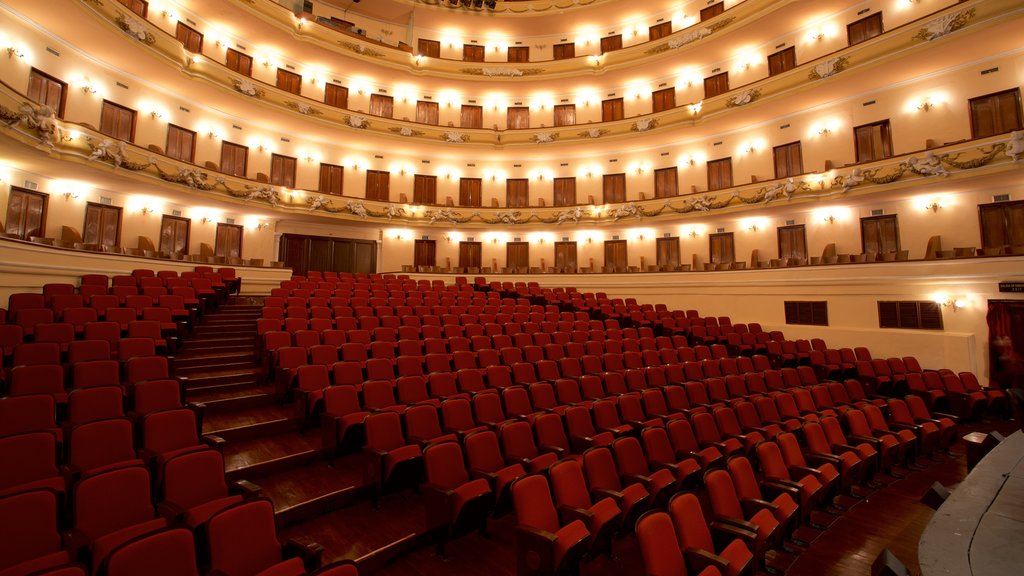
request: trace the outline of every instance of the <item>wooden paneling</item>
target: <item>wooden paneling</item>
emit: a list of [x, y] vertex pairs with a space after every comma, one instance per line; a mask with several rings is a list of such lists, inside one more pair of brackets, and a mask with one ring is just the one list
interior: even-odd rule
[[858, 126], [854, 128], [856, 155], [857, 162], [869, 162], [892, 157], [892, 144], [889, 120], [884, 120], [879, 122]]
[[772, 76], [792, 69], [796, 67], [796, 62], [795, 47], [789, 47], [768, 56], [769, 75]]
[[343, 195], [344, 170], [344, 166], [321, 163], [320, 167], [319, 192], [334, 195]]
[[302, 77], [300, 75], [278, 67], [277, 71], [276, 82], [276, 86], [283, 90], [297, 95], [301, 94]]
[[675, 94], [675, 88], [671, 87], [655, 91], [652, 94], [652, 112], [656, 113], [672, 109], [676, 107]]
[[1024, 201], [1016, 201], [978, 205], [982, 244], [982, 248], [1000, 248], [1008, 246], [1024, 246]]
[[372, 241], [340, 238], [311, 236], [292, 234], [284, 234], [280, 240], [279, 259], [296, 274], [305, 274], [311, 270], [342, 272], [361, 272], [368, 273], [376, 271], [376, 243]]
[[715, 190], [727, 188], [733, 185], [731, 158], [725, 158], [707, 162], [708, 182], [708, 190]]
[[220, 171], [227, 174], [244, 178], [247, 173], [247, 167], [248, 147], [226, 141], [222, 141]]
[[900, 241], [897, 215], [884, 215], [865, 218], [861, 218], [862, 246], [862, 252], [866, 254], [882, 254], [890, 252], [898, 252], [900, 248]]
[[146, 19], [148, 12], [148, 0], [119, 0], [120, 3], [139, 16]]
[[192, 131], [172, 124], [168, 124], [167, 143], [165, 152], [167, 156], [186, 162], [193, 162], [196, 142], [196, 133]]
[[654, 170], [654, 179], [655, 197], [660, 198], [678, 196], [678, 174], [677, 167], [671, 167]]
[[370, 102], [369, 113], [372, 115], [388, 118], [393, 118], [393, 99], [392, 97], [380, 94], [372, 94], [370, 97]]
[[509, 107], [507, 110], [507, 129], [526, 129], [530, 127], [529, 118], [529, 107]]
[[614, 98], [602, 102], [602, 121], [606, 122], [611, 121], [620, 120], [624, 118], [624, 103], [622, 98]]
[[805, 225], [792, 225], [788, 226], [778, 227], [777, 231], [778, 239], [778, 251], [780, 259], [795, 259], [804, 260], [807, 258], [806, 237]]
[[108, 246], [120, 246], [120, 237], [122, 208], [89, 202], [86, 206], [82, 237], [84, 244], [90, 244]]
[[128, 141], [134, 141], [136, 111], [106, 100], [102, 103], [100, 126], [98, 130], [102, 133], [117, 139]]
[[576, 121], [576, 109], [574, 104], [563, 104], [554, 106], [554, 126], [568, 126], [575, 125]]
[[348, 91], [347, 87], [331, 83], [327, 83], [325, 86], [325, 96], [324, 101], [327, 105], [340, 108], [348, 108]]
[[440, 58], [440, 41], [421, 38], [417, 42], [417, 54], [423, 56], [435, 58]]
[[33, 236], [45, 236], [45, 221], [49, 195], [17, 187], [11, 186], [8, 197], [6, 233], [12, 236], [22, 239], [28, 239]]
[[482, 242], [475, 242], [464, 241], [459, 243], [459, 262], [458, 266], [464, 268], [480, 268], [482, 260]]
[[511, 178], [506, 180], [506, 207], [525, 207], [529, 206], [529, 183], [528, 179], [523, 179]]
[[572, 206], [577, 204], [576, 189], [576, 179], [573, 177], [567, 177], [563, 178], [555, 178], [553, 184], [553, 206]]
[[27, 95], [29, 99], [39, 104], [49, 106], [55, 112], [58, 117], [63, 118], [66, 100], [67, 84], [34, 68], [30, 71]]
[[607, 174], [603, 175], [603, 204], [626, 202], [626, 180], [624, 172], [615, 174]]
[[188, 254], [190, 228], [190, 219], [168, 215], [162, 215], [159, 243], [158, 251], [168, 254]]
[[705, 98], [710, 98], [729, 91], [729, 87], [728, 72], [723, 72], [704, 79]]
[[227, 68], [245, 76], [251, 76], [252, 66], [253, 61], [252, 57], [231, 48], [227, 48], [226, 53], [226, 66]]
[[294, 188], [296, 175], [297, 163], [297, 159], [293, 157], [276, 154], [272, 154], [271, 161], [270, 182], [272, 185], [283, 186], [289, 188]]
[[847, 26], [848, 32], [848, 44], [853, 45], [867, 40], [883, 33], [882, 13], [878, 12], [852, 23]]
[[439, 108], [438, 103], [426, 101], [418, 101], [416, 107], [416, 122], [426, 124], [435, 125], [439, 125]]
[[476, 178], [460, 178], [459, 201], [459, 206], [476, 207], [482, 206], [482, 179]]
[[803, 173], [801, 143], [799, 141], [774, 147], [773, 152], [775, 175], [776, 178], [786, 178], [799, 175]]
[[483, 128], [483, 111], [481, 106], [465, 104], [461, 106], [460, 121], [460, 127], [467, 128]]
[[176, 26], [176, 37], [178, 41], [182, 43], [183, 47], [188, 51], [197, 54], [202, 54], [203, 39], [203, 35], [196, 30], [179, 21]]
[[413, 202], [417, 204], [428, 204], [432, 205], [437, 203], [437, 176], [414, 174], [413, 198]]
[[215, 256], [240, 258], [242, 253], [242, 242], [243, 226], [224, 223], [218, 223], [216, 228], [215, 245], [214, 251]]
[[571, 42], [567, 43], [557, 44], [553, 45], [553, 60], [567, 59], [575, 58], [575, 44]]
[[1021, 95], [1019, 87], [1014, 89], [969, 99], [972, 135], [973, 138], [983, 138], [1022, 129]]
[[390, 200], [390, 192], [389, 187], [390, 173], [386, 171], [366, 170], [366, 176], [365, 199], [381, 201], [386, 202]]
[[731, 263], [735, 261], [734, 235], [729, 231], [724, 233], [715, 233], [709, 235], [709, 242], [710, 262], [716, 264]]

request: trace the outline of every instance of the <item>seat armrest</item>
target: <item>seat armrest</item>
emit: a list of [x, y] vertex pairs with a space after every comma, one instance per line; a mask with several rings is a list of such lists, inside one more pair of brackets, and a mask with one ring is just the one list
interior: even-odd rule
[[222, 437], [217, 435], [210, 434], [202, 435], [201, 441], [210, 447], [218, 451], [219, 452], [223, 452], [224, 446], [226, 444], [226, 440]]
[[622, 474], [621, 478], [624, 485], [627, 485], [635, 483], [639, 483], [643, 484], [645, 488], [649, 486], [650, 482], [652, 481], [651, 477], [639, 474]]
[[181, 519], [185, 515], [186, 510], [180, 506], [172, 502], [165, 501], [157, 504], [156, 509], [158, 516], [167, 519], [168, 522], [172, 524], [180, 523]]
[[892, 428], [898, 430], [909, 430], [915, 433], [918, 433], [921, 427], [920, 425], [891, 422], [887, 424]]
[[565, 525], [575, 520], [580, 520], [586, 525], [590, 525], [593, 515], [589, 510], [563, 505], [559, 505], [557, 508], [560, 521], [563, 525]]
[[881, 444], [881, 440], [877, 438], [851, 434], [846, 437], [850, 440], [870, 444], [876, 448]]
[[558, 446], [542, 444], [538, 448], [541, 453], [553, 453], [560, 459], [564, 456], [565, 452], [564, 448]]
[[605, 498], [611, 498], [617, 502], [620, 502], [624, 497], [624, 493], [609, 489], [597, 488], [591, 490], [592, 498], [596, 501]]
[[722, 557], [705, 550], [693, 548], [688, 548], [684, 550], [684, 558], [689, 572], [695, 574], [699, 574], [709, 567], [714, 567], [723, 573], [729, 565], [729, 561]]
[[852, 452], [859, 455], [859, 450], [855, 447], [848, 444], [843, 444], [837, 443], [832, 445], [833, 451], [838, 451], [839, 453]]
[[739, 539], [744, 542], [752, 549], [757, 537], [756, 529], [745, 528], [733, 523], [725, 523], [716, 521], [712, 521], [709, 525], [712, 535], [716, 540], [716, 546], [720, 549], [726, 545], [733, 539]]
[[708, 441], [700, 442], [700, 446], [703, 448], [713, 447], [723, 454], [727, 453], [727, 448], [724, 443], [718, 442]]
[[743, 519], [720, 516], [716, 516], [710, 525], [713, 529], [716, 524], [738, 528], [738, 529], [757, 534], [758, 526]]
[[947, 418], [951, 420], [955, 423], [959, 423], [960, 416], [955, 415], [941, 412], [931, 411], [931, 416], [935, 419]]
[[556, 535], [550, 532], [536, 528], [519, 524], [516, 528], [517, 535], [529, 543], [539, 547], [545, 546], [549, 547], [553, 545], [556, 539]]
[[746, 515], [750, 516], [763, 509], [766, 509], [775, 514], [779, 507], [767, 501], [760, 499], [748, 498], [744, 498], [740, 500]]
[[791, 476], [804, 476], [809, 475], [817, 477], [821, 474], [821, 470], [807, 466], [792, 465], [788, 467]]
[[789, 494], [795, 501], [799, 502], [800, 484], [789, 480], [766, 480], [761, 482], [762, 489], [767, 492], [770, 496], [775, 497], [783, 493]]
[[301, 558], [307, 571], [311, 571], [315, 570], [320, 566], [324, 548], [318, 543], [311, 541], [290, 538], [283, 543], [283, 553], [286, 558], [293, 557], [297, 557]]
[[242, 479], [229, 483], [229, 493], [234, 494], [242, 495], [244, 500], [255, 498], [261, 495], [262, 489], [260, 486], [247, 480]]
[[835, 465], [841, 464], [841, 460], [837, 456], [830, 454], [816, 452], [807, 454], [806, 459], [812, 462], [823, 463], [829, 463]]
[[449, 503], [454, 492], [445, 488], [432, 483], [427, 482], [420, 485], [421, 495], [424, 505], [426, 518], [427, 528], [432, 529], [449, 524], [451, 521], [451, 507]]

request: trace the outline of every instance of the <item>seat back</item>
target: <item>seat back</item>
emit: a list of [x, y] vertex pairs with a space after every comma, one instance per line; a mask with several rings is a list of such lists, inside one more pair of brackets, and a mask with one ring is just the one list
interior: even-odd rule
[[[0, 462], [7, 463], [0, 468], [0, 491], [44, 479], [58, 477], [57, 458], [57, 443], [54, 434], [47, 432], [29, 432], [0, 439]], [[3, 524], [7, 526], [17, 526], [10, 524]]]
[[0, 497], [0, 525], [10, 528], [0, 540], [0, 570], [16, 565], [22, 562], [56, 552], [61, 549], [61, 538], [58, 528], [58, 495], [50, 490], [34, 490]]
[[185, 528], [175, 528], [142, 535], [122, 544], [113, 550], [104, 562], [101, 572], [107, 576], [130, 576], [140, 574], [146, 574], [150, 576], [199, 576], [196, 564], [195, 545], [192, 532]]
[[87, 538], [91, 540], [120, 529], [153, 519], [155, 515], [150, 496], [150, 475], [144, 466], [128, 466], [85, 477], [76, 484], [73, 490], [73, 526]]
[[160, 494], [161, 500], [169, 502], [185, 510], [227, 496], [228, 492], [224, 471], [224, 463], [222, 455], [217, 450], [201, 450], [177, 455], [167, 460], [162, 467]]
[[549, 488], [548, 481], [544, 476], [535, 474], [523, 477], [513, 483], [511, 488], [513, 501], [518, 524], [532, 528], [549, 532], [553, 534], [558, 532], [560, 526]]
[[273, 503], [264, 497], [250, 500], [227, 507], [211, 516], [207, 524], [206, 536], [210, 559], [210, 570], [228, 574], [256, 574], [282, 560], [282, 551], [276, 535]]
[[146, 414], [142, 422], [142, 448], [154, 454], [165, 454], [183, 448], [199, 445], [195, 412], [187, 408], [178, 408]]
[[464, 464], [462, 449], [457, 442], [441, 442], [430, 446], [424, 452], [424, 460], [427, 482], [447, 490], [453, 490], [469, 481], [469, 476]]

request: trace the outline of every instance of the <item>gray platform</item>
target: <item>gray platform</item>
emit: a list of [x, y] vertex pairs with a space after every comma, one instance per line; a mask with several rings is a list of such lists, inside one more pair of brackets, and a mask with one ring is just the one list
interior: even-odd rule
[[954, 575], [959, 576], [1003, 576], [1024, 573], [1024, 433], [1018, 431], [1008, 437], [988, 454], [952, 493], [935, 514], [922, 535], [919, 545], [919, 559], [922, 576]]

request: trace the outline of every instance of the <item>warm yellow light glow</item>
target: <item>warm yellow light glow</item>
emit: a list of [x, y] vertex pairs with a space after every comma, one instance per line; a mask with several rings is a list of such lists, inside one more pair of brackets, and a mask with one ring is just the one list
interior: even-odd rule
[[604, 240], [605, 236], [603, 231], [585, 230], [577, 232], [575, 237], [577, 242], [583, 242], [590, 244], [597, 242], [601, 242]]
[[680, 234], [685, 237], [695, 239], [705, 234], [706, 226], [698, 224], [696, 225], [686, 225], [680, 227]]
[[223, 214], [220, 210], [204, 207], [189, 207], [188, 212], [189, 218], [196, 222], [207, 224], [220, 222], [223, 218]]
[[913, 198], [912, 203], [920, 210], [925, 210], [933, 212], [937, 212], [945, 208], [956, 206], [955, 198], [951, 196], [945, 196], [925, 195]]
[[440, 42], [441, 44], [450, 48], [461, 48], [463, 44], [462, 35], [462, 31], [455, 29], [444, 29], [441, 31]]
[[903, 109], [904, 113], [911, 114], [928, 112], [936, 108], [940, 108], [949, 102], [949, 95], [941, 91], [931, 91], [924, 94], [915, 95], [907, 100], [904, 104]]
[[510, 239], [510, 235], [505, 232], [486, 232], [482, 234], [483, 240], [488, 243], [495, 244], [507, 243]]
[[585, 164], [578, 167], [576, 171], [577, 178], [595, 178], [603, 176], [603, 167], [599, 164], [593, 163], [591, 164]]
[[393, 228], [385, 230], [385, 237], [395, 240], [408, 240], [412, 239], [413, 235], [413, 231], [409, 229], [405, 228]]
[[852, 212], [850, 208], [841, 206], [828, 207], [816, 209], [812, 214], [812, 221], [826, 225], [846, 222], [850, 220]]
[[656, 232], [653, 228], [632, 228], [625, 231], [625, 236], [627, 240], [634, 241], [645, 241], [655, 238]]
[[91, 185], [82, 181], [62, 179], [58, 179], [50, 181], [47, 187], [51, 194], [58, 194], [63, 195], [67, 200], [83, 198], [93, 189]]
[[842, 127], [842, 123], [838, 118], [830, 117], [813, 122], [809, 125], [806, 133], [808, 138], [814, 139], [815, 138], [826, 137], [837, 133]]
[[436, 99], [440, 106], [452, 107], [457, 105], [461, 105], [462, 100], [462, 96], [459, 92], [452, 90], [443, 90], [438, 93]]
[[555, 241], [556, 237], [554, 233], [546, 232], [532, 232], [527, 234], [527, 241], [533, 244], [549, 244]]
[[165, 203], [163, 199], [142, 195], [130, 195], [125, 202], [125, 208], [129, 213], [140, 212], [144, 214], [151, 214], [149, 213], [159, 214], [163, 213], [165, 207]]
[[739, 227], [750, 232], [766, 231], [770, 223], [770, 222], [767, 218], [761, 217], [750, 217], [739, 220]]
[[838, 34], [838, 27], [834, 22], [825, 21], [818, 22], [807, 27], [804, 36], [804, 43], [814, 43], [833, 38]]
[[533, 94], [530, 98], [530, 102], [529, 107], [533, 110], [543, 110], [553, 108], [555, 102], [555, 98], [552, 94], [545, 92]]
[[645, 81], [633, 81], [626, 87], [625, 94], [625, 99], [637, 99], [650, 97], [651, 91], [649, 83]]
[[464, 237], [462, 233], [457, 231], [451, 231], [446, 233], [444, 237], [448, 242], [453, 243], [457, 243], [463, 241]]
[[373, 92], [372, 86], [374, 82], [372, 79], [360, 76], [352, 78], [349, 83], [349, 89], [359, 94], [367, 94]]
[[766, 141], [762, 138], [751, 138], [740, 143], [736, 150], [736, 154], [740, 156], [754, 154], [762, 150], [766, 147]]

